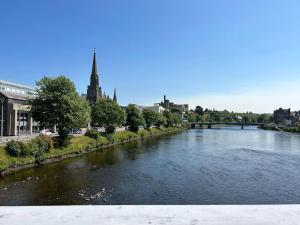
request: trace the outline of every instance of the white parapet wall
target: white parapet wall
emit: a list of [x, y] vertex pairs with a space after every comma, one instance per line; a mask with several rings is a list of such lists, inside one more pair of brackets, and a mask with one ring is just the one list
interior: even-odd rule
[[191, 225], [203, 224], [214, 225], [285, 225], [287, 224], [296, 225], [300, 224], [300, 205], [208, 205], [160, 206], [155, 205], [149, 206], [116, 206], [38, 206], [16, 207], [0, 207], [0, 224], [3, 225], [92, 225], [110, 225], [114, 224], [121, 225], [155, 225], [159, 224], [168, 225], [180, 225], [184, 224]]

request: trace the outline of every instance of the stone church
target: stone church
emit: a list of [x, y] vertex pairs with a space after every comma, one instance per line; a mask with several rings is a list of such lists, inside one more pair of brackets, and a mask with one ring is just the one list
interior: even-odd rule
[[[90, 85], [88, 85], [86, 97], [86, 99], [90, 104], [94, 104], [96, 103], [98, 99], [106, 98], [109, 99], [109, 96], [105, 94], [105, 92], [102, 93], [102, 89], [99, 83], [99, 78], [97, 66], [96, 57], [96, 52], [94, 51], [93, 59], [92, 70], [90, 78]], [[113, 100], [117, 102], [116, 89], [114, 89], [114, 93]]]

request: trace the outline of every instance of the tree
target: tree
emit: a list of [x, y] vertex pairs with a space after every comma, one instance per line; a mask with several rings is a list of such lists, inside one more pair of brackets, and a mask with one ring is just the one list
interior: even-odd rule
[[182, 109], [178, 108], [171, 108], [170, 112], [171, 111], [173, 113], [175, 113], [181, 116], [183, 112]]
[[174, 121], [172, 115], [172, 113], [170, 111], [166, 110], [163, 112], [163, 115], [166, 119], [166, 126], [169, 127], [173, 126], [174, 125]]
[[126, 119], [126, 115], [124, 111], [116, 102], [116, 101], [109, 99], [99, 99], [92, 108], [92, 112], [91, 115], [92, 119], [92, 123], [96, 125], [105, 127], [106, 132], [108, 133], [112, 133], [115, 131], [116, 127], [121, 126], [125, 123]]
[[158, 118], [158, 113], [157, 113], [152, 110], [146, 109], [143, 110], [143, 115], [145, 122], [146, 126], [148, 129], [155, 124]]
[[249, 116], [245, 114], [245, 115], [242, 116], [242, 122], [248, 123], [249, 121], [250, 123], [250, 117]]
[[87, 102], [81, 99], [76, 91], [75, 86], [71, 80], [63, 76], [61, 76], [54, 78], [45, 77], [37, 82], [37, 88], [35, 97], [29, 101], [32, 107], [31, 109], [31, 113], [35, 121], [39, 122], [40, 126], [50, 128], [56, 125], [58, 129], [59, 139], [59, 144], [63, 145], [67, 144], [68, 131], [72, 128], [79, 128], [85, 126], [90, 120], [90, 108]]
[[203, 108], [200, 106], [196, 106], [195, 111], [198, 115], [203, 115]]
[[126, 123], [127, 126], [129, 126], [129, 130], [136, 132], [139, 130], [140, 126], [145, 126], [145, 122], [141, 112], [140, 111], [135, 105], [131, 104], [129, 104], [126, 109], [127, 118]]
[[180, 117], [177, 113], [171, 113], [171, 117], [172, 115], [174, 125], [180, 125], [182, 121], [181, 119], [181, 115]]
[[186, 116], [186, 117], [189, 123], [190, 122], [196, 122], [196, 121], [198, 114], [194, 115], [193, 113], [189, 112]]
[[156, 120], [155, 126], [158, 128], [162, 127], [160, 126], [165, 126], [167, 123], [167, 118], [160, 113], [158, 113], [157, 122]]
[[[266, 114], [260, 114], [257, 119], [257, 122], [260, 123], [266, 123], [270, 122], [270, 117], [272, 117]], [[271, 120], [272, 122], [272, 119]]]
[[181, 124], [181, 118], [178, 114], [174, 113], [170, 113], [172, 112], [166, 110], [165, 112], [164, 110], [163, 116], [165, 116], [167, 120], [166, 125], [167, 127], [171, 127], [175, 125]]

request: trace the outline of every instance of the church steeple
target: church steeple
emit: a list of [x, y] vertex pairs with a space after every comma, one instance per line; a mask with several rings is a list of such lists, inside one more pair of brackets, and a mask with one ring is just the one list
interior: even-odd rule
[[98, 77], [97, 65], [96, 60], [96, 52], [94, 48], [93, 62], [92, 69], [92, 75], [96, 75]]
[[116, 103], [117, 101], [116, 89], [116, 87], [114, 90], [114, 91], [113, 99]]
[[102, 93], [101, 88], [99, 84], [99, 79], [97, 67], [96, 58], [96, 52], [94, 48], [93, 60], [92, 69], [92, 70], [90, 78], [90, 85], [88, 86], [87, 93], [87, 100], [92, 104], [96, 103], [97, 100], [101, 98], [102, 98]]

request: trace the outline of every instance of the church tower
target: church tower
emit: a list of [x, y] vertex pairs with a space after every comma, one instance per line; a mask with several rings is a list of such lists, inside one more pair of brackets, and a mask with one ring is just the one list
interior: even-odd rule
[[96, 53], [94, 49], [93, 61], [92, 70], [92, 72], [90, 78], [90, 85], [88, 85], [87, 92], [87, 100], [88, 100], [90, 104], [95, 104], [98, 99], [102, 98], [102, 94], [101, 87], [99, 84], [99, 78], [97, 68], [96, 57]]

